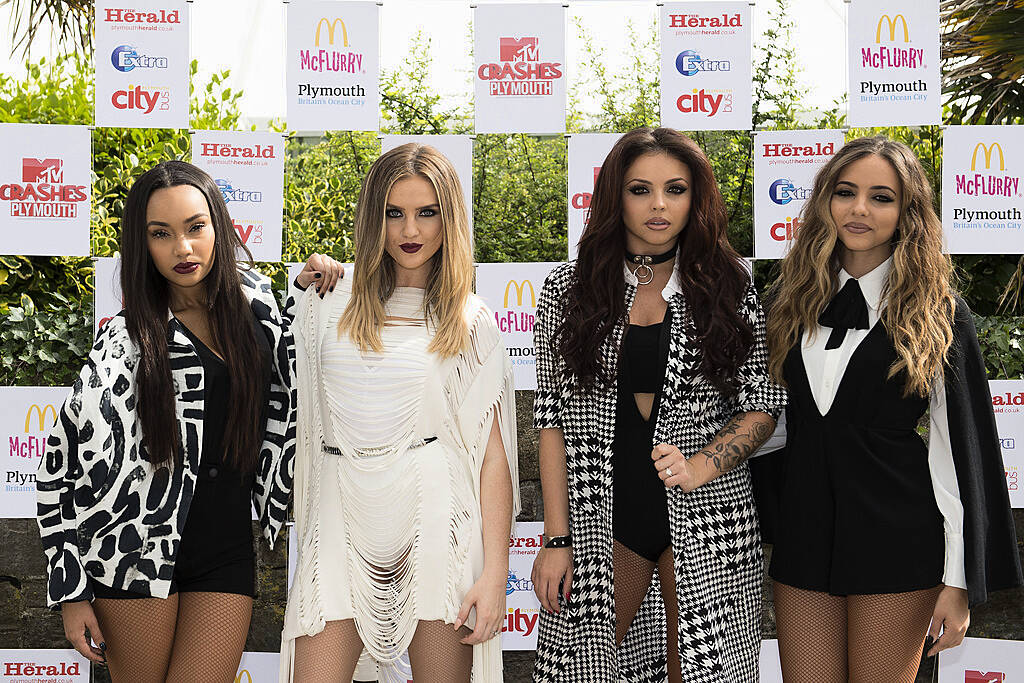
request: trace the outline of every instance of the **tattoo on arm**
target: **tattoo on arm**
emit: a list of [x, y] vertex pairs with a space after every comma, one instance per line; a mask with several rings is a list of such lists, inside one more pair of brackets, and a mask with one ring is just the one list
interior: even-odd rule
[[770, 421], [755, 416], [747, 427], [742, 424], [751, 414], [745, 413], [735, 416], [704, 449], [698, 451], [697, 455], [704, 455], [713, 465], [718, 472], [725, 473], [736, 467], [744, 461], [771, 436], [773, 429]]

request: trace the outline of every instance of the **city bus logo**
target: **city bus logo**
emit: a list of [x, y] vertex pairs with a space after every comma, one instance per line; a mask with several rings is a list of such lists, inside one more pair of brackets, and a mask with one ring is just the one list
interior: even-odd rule
[[344, 47], [349, 47], [349, 43], [346, 26], [344, 22], [341, 18], [335, 18], [332, 23], [326, 17], [322, 17], [317, 24], [315, 35], [315, 46], [319, 47], [321, 44], [321, 29], [326, 25], [328, 32], [328, 41], [330, 45], [335, 45], [335, 32], [338, 25], [340, 24], [342, 32], [343, 44]]
[[536, 307], [535, 291], [530, 280], [517, 281], [513, 280], [509, 280], [505, 287], [504, 296], [504, 307], [509, 308], [509, 295], [511, 289], [514, 285], [516, 294], [516, 306], [523, 306], [523, 294], [526, 288], [529, 287], [530, 301], [530, 307]]
[[879, 19], [876, 30], [876, 43], [881, 43], [883, 21], [887, 23], [889, 32], [889, 42], [896, 42], [896, 32], [897, 22], [901, 23], [903, 31], [903, 42], [909, 42], [909, 33], [907, 21], [903, 14], [897, 14], [892, 18], [887, 14], [883, 14]]
[[984, 164], [986, 169], [990, 169], [992, 160], [993, 150], [998, 151], [999, 161], [999, 171], [1005, 171], [1005, 160], [1003, 151], [1000, 143], [996, 142], [986, 146], [984, 143], [978, 142], [975, 147], [971, 159], [971, 171], [976, 170], [978, 152], [980, 148], [983, 152], [984, 156]]
[[[24, 429], [25, 433], [31, 433], [31, 419], [34, 412], [38, 418], [38, 432], [46, 431], [48, 427], [56, 422], [57, 418], [57, 414], [54, 406], [46, 403], [45, 407], [41, 407], [37, 404], [32, 404], [27, 411], [25, 420]], [[53, 418], [52, 422], [47, 422], [46, 417], [48, 414], [52, 414]]]

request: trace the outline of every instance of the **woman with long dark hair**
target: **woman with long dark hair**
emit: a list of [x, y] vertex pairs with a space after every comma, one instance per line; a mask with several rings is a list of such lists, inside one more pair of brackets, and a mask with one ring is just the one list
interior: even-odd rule
[[540, 681], [755, 681], [760, 640], [762, 557], [746, 459], [769, 435], [786, 396], [767, 376], [763, 318], [748, 270], [727, 240], [727, 213], [707, 157], [691, 139], [670, 129], [636, 129], [624, 135], [609, 153], [596, 180], [588, 225], [579, 243], [578, 259], [552, 271], [541, 292], [535, 328], [537, 379], [534, 425], [540, 429], [540, 461], [545, 513], [545, 543], [534, 564], [533, 579], [542, 607], [535, 676]]
[[[767, 540], [774, 543], [771, 565], [782, 671], [786, 682], [836, 681], [911, 683], [915, 679], [926, 638], [928, 656], [961, 643], [969, 622], [969, 606], [984, 602], [989, 591], [1020, 584], [1021, 572], [986, 375], [970, 311], [954, 290], [952, 262], [942, 248], [942, 227], [934, 209], [931, 186], [919, 161], [906, 145], [880, 136], [847, 142], [819, 171], [797, 236], [771, 292], [768, 325], [771, 375], [789, 388], [790, 401], [779, 433], [786, 452], [759, 457], [756, 468]], [[926, 409], [931, 423], [927, 446], [916, 431]]]
[[[251, 268], [251, 258], [234, 229], [220, 190], [206, 173], [184, 161], [163, 162], [140, 176], [127, 194], [121, 232], [121, 287], [125, 309], [102, 327], [86, 364], [62, 407], [37, 475], [38, 521], [48, 563], [47, 599], [51, 607], [61, 607], [67, 638], [87, 658], [108, 663], [114, 681], [233, 681], [248, 631], [256, 580], [250, 508], [254, 504], [264, 535], [272, 544], [285, 519], [292, 481], [295, 393], [292, 387], [294, 342], [282, 323], [268, 279]], [[332, 288], [340, 271], [335, 261], [316, 256], [299, 277], [300, 286], [316, 280]], [[249, 268], [238, 268], [236, 253], [240, 249], [249, 255]]]

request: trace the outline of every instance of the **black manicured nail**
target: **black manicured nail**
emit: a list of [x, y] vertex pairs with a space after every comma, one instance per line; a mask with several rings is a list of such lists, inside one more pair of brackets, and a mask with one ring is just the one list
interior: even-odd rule
[[334, 286], [330, 287], [329, 291], [332, 292], [334, 291], [334, 287], [332, 287]]
[[106, 646], [105, 642], [101, 642], [99, 645], [99, 648], [104, 651], [106, 650]]
[[319, 272], [318, 272], [314, 274], [314, 278], [317, 279], [321, 278], [322, 274]]

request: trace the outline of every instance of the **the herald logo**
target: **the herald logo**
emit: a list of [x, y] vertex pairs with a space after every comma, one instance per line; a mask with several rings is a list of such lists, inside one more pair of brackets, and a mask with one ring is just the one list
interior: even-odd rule
[[129, 86], [128, 90], [119, 90], [114, 92], [111, 97], [111, 103], [118, 110], [142, 110], [146, 114], [150, 114], [161, 100], [165, 100], [160, 109], [167, 109], [166, 102], [167, 94], [156, 90], [147, 90], [139, 86]]
[[508, 608], [504, 624], [502, 630], [508, 632], [527, 637], [533, 633], [536, 628], [539, 616], [539, 610], [525, 610], [518, 608]]
[[63, 161], [60, 159], [45, 159], [23, 158], [23, 182], [30, 183], [63, 183]]
[[997, 672], [983, 672], [975, 670], [965, 670], [965, 676], [964, 683], [1003, 683], [1007, 679], [1005, 673]]
[[539, 39], [536, 37], [523, 37], [518, 39], [509, 37], [501, 37], [499, 40], [499, 60], [505, 62], [514, 62], [539, 61]]

